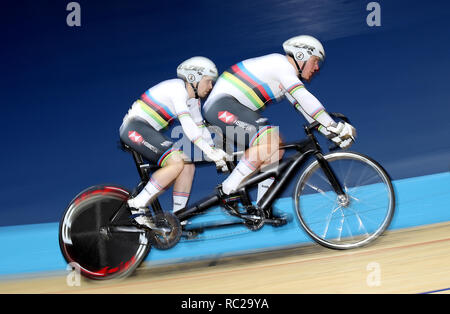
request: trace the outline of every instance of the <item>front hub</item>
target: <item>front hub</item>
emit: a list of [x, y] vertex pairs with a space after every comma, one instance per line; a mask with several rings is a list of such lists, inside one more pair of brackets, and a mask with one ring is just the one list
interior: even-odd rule
[[350, 203], [348, 195], [344, 195], [346, 194], [342, 195], [338, 195], [338, 204], [342, 207], [347, 207], [349, 204]]

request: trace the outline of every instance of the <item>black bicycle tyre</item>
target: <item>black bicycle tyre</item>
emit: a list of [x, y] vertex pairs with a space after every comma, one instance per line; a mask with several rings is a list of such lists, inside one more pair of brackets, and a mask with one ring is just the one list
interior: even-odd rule
[[[114, 204], [114, 208], [119, 208], [121, 204], [129, 198], [130, 192], [125, 188], [115, 185], [102, 184], [88, 188], [81, 192], [70, 202], [61, 219], [59, 227], [59, 243], [62, 254], [67, 263], [77, 268], [81, 275], [87, 278], [95, 280], [105, 280], [121, 278], [128, 276], [136, 270], [140, 265], [149, 253], [151, 246], [148, 232], [137, 235], [129, 234], [114, 234], [108, 238], [103, 238], [97, 227], [84, 233], [73, 230], [83, 228], [82, 220], [87, 221], [93, 215], [97, 215], [96, 220], [104, 220], [110, 217], [110, 212], [113, 212], [111, 205]], [[123, 260], [120, 262], [115, 262], [110, 265], [104, 265], [94, 268], [86, 255], [76, 251], [84, 251], [89, 250], [89, 255], [93, 254], [95, 260], [98, 255], [104, 255], [113, 260]], [[97, 249], [98, 252], [83, 240], [75, 234], [77, 233], [92, 242], [92, 247], [96, 245], [104, 249]], [[116, 257], [119, 246], [122, 251], [126, 251], [128, 257]], [[108, 206], [100, 206], [102, 202], [107, 202]], [[92, 206], [97, 209], [97, 214], [92, 210]], [[144, 238], [140, 235], [146, 234]], [[135, 237], [139, 237], [136, 242]], [[125, 240], [126, 244], [122, 244]], [[128, 255], [132, 255], [131, 259]], [[100, 261], [102, 257], [98, 257]]]
[[333, 249], [342, 250], [351, 249], [367, 245], [377, 239], [389, 226], [394, 215], [396, 199], [394, 189], [390, 177], [384, 168], [377, 162], [368, 156], [354, 152], [335, 152], [324, 155], [324, 157], [329, 163], [331, 168], [333, 168], [332, 161], [336, 158], [354, 158], [371, 166], [382, 178], [387, 187], [389, 196], [389, 205], [387, 209], [387, 213], [380, 227], [369, 237], [359, 242], [351, 244], [338, 244], [324, 239], [313, 231], [303, 217], [301, 213], [302, 209], [299, 203], [302, 189], [306, 179], [312, 174], [310, 173], [319, 167], [317, 159], [306, 167], [298, 180], [293, 194], [295, 210], [300, 223], [309, 236], [315, 241], [321, 245]]

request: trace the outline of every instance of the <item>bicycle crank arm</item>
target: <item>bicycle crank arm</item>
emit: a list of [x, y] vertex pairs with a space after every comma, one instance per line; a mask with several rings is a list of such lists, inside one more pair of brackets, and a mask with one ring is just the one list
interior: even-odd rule
[[163, 235], [163, 236], [171, 232], [173, 230], [169, 228], [160, 227], [162, 228], [156, 227], [152, 227], [151, 230], [158, 234]]
[[262, 217], [257, 215], [252, 215], [242, 214], [238, 217], [243, 219], [246, 220], [257, 221], [262, 219]]
[[151, 228], [145, 227], [141, 228], [132, 226], [112, 226], [108, 227], [108, 231], [111, 232], [132, 233], [141, 233], [145, 232], [144, 228], [149, 229], [155, 232], [156, 233], [163, 235], [171, 232], [171, 228], [163, 228], [165, 227], [160, 228], [153, 225]]

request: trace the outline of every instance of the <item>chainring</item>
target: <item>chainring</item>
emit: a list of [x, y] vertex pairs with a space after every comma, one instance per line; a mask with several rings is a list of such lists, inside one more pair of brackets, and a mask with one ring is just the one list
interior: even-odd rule
[[264, 226], [264, 219], [265, 215], [263, 210], [257, 207], [252, 206], [248, 208], [247, 209], [247, 214], [252, 215], [259, 217], [260, 217], [260, 219], [252, 220], [249, 219], [245, 220], [244, 225], [249, 229], [252, 231], [256, 231], [260, 229]]
[[176, 245], [180, 240], [182, 233], [182, 228], [180, 223], [177, 217], [171, 212], [163, 212], [163, 214], [155, 216], [155, 224], [159, 227], [164, 227], [170, 229], [170, 232], [162, 234], [156, 232], [152, 230], [150, 232], [150, 240], [153, 246], [158, 249], [165, 250], [169, 249]]

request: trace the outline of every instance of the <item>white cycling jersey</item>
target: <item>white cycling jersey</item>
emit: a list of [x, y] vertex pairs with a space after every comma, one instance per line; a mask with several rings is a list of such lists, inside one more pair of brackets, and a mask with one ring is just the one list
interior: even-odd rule
[[201, 112], [201, 103], [199, 99], [192, 98], [188, 100], [187, 105], [189, 109], [192, 118], [194, 122], [200, 130], [202, 133], [202, 137], [210, 146], [214, 146], [214, 143], [212, 139], [211, 134], [205, 124], [205, 121]]
[[334, 120], [330, 117], [323, 106], [318, 99], [307, 90], [297, 76], [296, 71], [285, 55], [276, 53], [268, 55], [245, 60], [232, 66], [219, 77], [204, 106], [205, 110], [209, 108], [215, 101], [223, 95], [229, 95], [235, 98], [243, 105], [254, 111], [260, 110], [268, 103], [281, 100], [286, 97], [305, 117], [310, 122], [315, 120], [325, 127], [334, 124]]
[[200, 105], [200, 101], [194, 98], [190, 99], [183, 80], [179, 79], [170, 79], [162, 82], [152, 87], [143, 93], [140, 99], [136, 100], [128, 112], [125, 118], [129, 118], [138, 117], [146, 121], [155, 129], [159, 131], [169, 126], [175, 119], [179, 120], [185, 134], [190, 140], [206, 153], [211, 151], [211, 146], [212, 141], [211, 136], [203, 124], [203, 119], [199, 109]]

